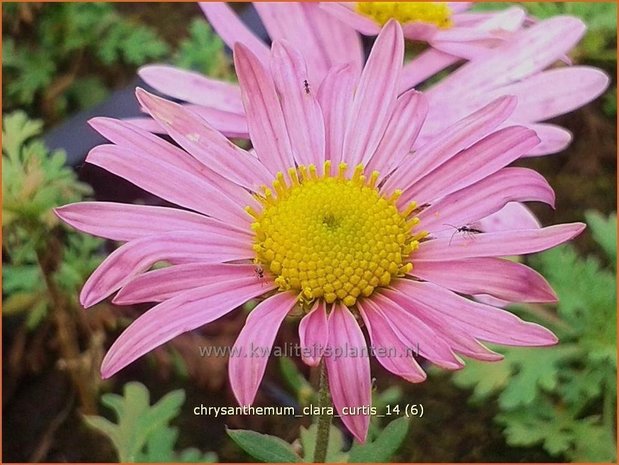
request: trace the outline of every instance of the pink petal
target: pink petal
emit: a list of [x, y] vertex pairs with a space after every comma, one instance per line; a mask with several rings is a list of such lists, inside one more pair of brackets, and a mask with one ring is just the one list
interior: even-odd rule
[[265, 292], [267, 292], [275, 287], [272, 281], [265, 277], [261, 277], [256, 271], [256, 266], [250, 264], [206, 263], [185, 263], [147, 272], [136, 277], [123, 286], [114, 298], [113, 303], [120, 305], [126, 305], [144, 302], [160, 302], [172, 298], [181, 293], [195, 288], [226, 281], [232, 281], [252, 278], [263, 285]]
[[[188, 171], [192, 171], [199, 172], [203, 167], [200, 163], [184, 151], [161, 138], [130, 122], [103, 117], [97, 117], [88, 121], [89, 125], [107, 139], [117, 145], [138, 153], [145, 153], [152, 157], [164, 162], [175, 165]], [[158, 132], [163, 132], [161, 126], [157, 122], [151, 120], [158, 128]]]
[[[527, 15], [525, 10], [520, 7], [511, 7], [504, 10], [485, 14], [485, 16], [480, 16], [475, 27], [486, 31], [503, 32], [516, 32], [521, 28], [526, 20]], [[460, 14], [453, 18], [457, 24], [461, 24], [461, 18], [466, 15], [470, 16], [475, 14], [468, 14], [464, 15]]]
[[412, 41], [423, 41], [427, 42], [432, 40], [435, 35], [439, 32], [439, 28], [435, 25], [421, 22], [413, 22], [411, 23], [402, 24], [403, 33], [405, 38]]
[[[415, 352], [415, 348], [408, 347], [406, 339], [402, 340], [398, 332], [393, 329], [384, 314], [372, 303], [371, 299], [367, 299], [362, 302], [358, 302], [358, 309], [364, 321], [371, 339], [374, 357], [379, 361], [384, 368], [393, 373], [412, 383], [423, 382], [426, 378], [426, 374], [411, 354]], [[392, 353], [395, 349], [396, 353]]]
[[235, 282], [230, 281], [197, 288], [179, 295], [157, 305], [136, 319], [120, 336], [114, 343], [104, 358], [101, 369], [102, 377], [107, 379], [143, 355], [179, 335], [185, 332], [190, 331], [217, 319], [233, 310], [247, 301], [264, 293], [264, 288], [252, 279]]
[[331, 69], [324, 79], [318, 91], [317, 97], [322, 109], [324, 121], [326, 143], [325, 154], [326, 159], [332, 161], [335, 166], [343, 160], [343, 147], [345, 134], [351, 115], [351, 106], [357, 75], [355, 69], [349, 65], [342, 65]]
[[235, 68], [240, 82], [244, 105], [248, 120], [248, 124], [252, 142], [260, 160], [274, 174], [294, 166], [294, 160], [292, 156], [292, 149], [288, 135], [284, 118], [274, 84], [271, 76], [257, 58], [243, 44], [236, 44], [234, 52]]
[[[280, 41], [287, 41], [294, 48], [300, 52], [309, 65], [309, 74], [312, 82], [319, 82], [329, 68], [329, 59], [320, 42], [316, 40], [315, 31], [309, 22], [302, 4], [294, 2], [256, 2], [254, 5], [273, 43]], [[294, 86], [298, 87], [303, 81], [295, 82]]]
[[253, 200], [247, 193], [238, 188], [237, 193], [246, 195], [248, 201], [244, 204], [230, 196], [234, 192], [227, 192], [217, 188], [194, 172], [179, 165], [175, 165], [153, 157], [151, 153], [138, 153], [121, 146], [111, 145], [99, 145], [91, 150], [86, 159], [87, 162], [101, 167], [108, 171], [124, 178], [145, 190], [176, 204], [225, 221], [241, 226], [248, 225], [250, 218], [243, 209], [244, 205], [250, 205]]
[[169, 135], [182, 147], [205, 165], [227, 179], [246, 188], [256, 192], [261, 185], [270, 183], [272, 177], [266, 168], [255, 158], [235, 145], [219, 132], [213, 129], [200, 117], [176, 103], [163, 99], [138, 88], [136, 92], [139, 102], [161, 125], [165, 127]]
[[505, 308], [514, 302], [497, 298], [487, 294], [477, 294], [472, 296], [476, 301], [489, 305], [500, 308]]
[[214, 229], [223, 233], [240, 237], [245, 236], [251, 242], [252, 236], [249, 229], [238, 228], [230, 224], [218, 222], [217, 220], [187, 211], [173, 208], [105, 202], [79, 202], [56, 208], [55, 213], [64, 221], [80, 231], [108, 239], [122, 241], [127, 241], [155, 234], [183, 230], [202, 231], [206, 234]]
[[209, 78], [199, 73], [182, 69], [167, 65], [147, 65], [138, 70], [139, 76], [151, 87], [173, 98], [196, 104], [213, 108], [224, 111], [242, 114], [243, 108], [239, 86], [234, 84]]
[[423, 321], [426, 324], [442, 339], [449, 344], [452, 349], [461, 354], [478, 360], [493, 361], [501, 360], [503, 356], [488, 349], [473, 337], [466, 331], [462, 330], [454, 319], [448, 316], [444, 316], [418, 301], [411, 301], [408, 296], [399, 289], [401, 280], [399, 279], [394, 282], [396, 289], [385, 289], [380, 291], [382, 293], [406, 311]]
[[[361, 38], [355, 29], [351, 28], [323, 10], [319, 4], [308, 2], [302, 2], [302, 6], [311, 29], [315, 35], [315, 42], [309, 41], [303, 37], [299, 37], [300, 43], [307, 47], [317, 48], [327, 55], [330, 67], [342, 64], [350, 64], [359, 73], [362, 69], [365, 58]], [[299, 47], [305, 56], [307, 49]]]
[[404, 45], [401, 28], [397, 22], [391, 20], [383, 29], [375, 43], [360, 78], [359, 84], [352, 103], [351, 116], [348, 125], [344, 142], [344, 159], [351, 167], [361, 163], [367, 163], [379, 144], [391, 116], [397, 96], [399, 74], [403, 64]]
[[370, 36], [378, 35], [380, 31], [380, 26], [372, 19], [356, 12], [340, 2], [321, 2], [320, 7], [325, 11], [344, 23], [365, 35]]
[[539, 273], [524, 265], [507, 260], [495, 258], [469, 258], [460, 260], [438, 261], [432, 261], [414, 260], [414, 270], [409, 274], [422, 279], [439, 285], [459, 293], [471, 295], [482, 293], [513, 302], [557, 302], [557, 297], [547, 282]]
[[567, 130], [561, 127], [555, 125], [539, 123], [537, 124], [524, 124], [524, 126], [535, 131], [541, 142], [535, 147], [526, 153], [523, 157], [528, 157], [552, 154], [560, 152], [566, 149], [572, 141], [572, 134]]
[[313, 84], [309, 78], [305, 61], [299, 52], [284, 42], [275, 41], [272, 46], [272, 59], [271, 68], [276, 88], [279, 94], [282, 109], [295, 159], [298, 164], [307, 166], [311, 164], [321, 166], [325, 159], [325, 129], [321, 110], [314, 93]]
[[149, 117], [133, 117], [129, 118], [125, 118], [121, 121], [139, 130], [154, 134], [164, 134], [165, 132], [164, 128], [156, 121]]
[[423, 229], [429, 231], [435, 237], [452, 236], [451, 228], [444, 228], [448, 223], [457, 227], [470, 224], [498, 211], [511, 201], [537, 201], [546, 203], [554, 207], [555, 195], [547, 181], [538, 173], [530, 169], [510, 167], [502, 169], [482, 180], [463, 189], [447, 195], [418, 214]]
[[535, 215], [523, 204], [516, 202], [510, 202], [500, 210], [482, 219], [477, 223], [480, 230], [487, 232], [510, 231], [520, 229], [537, 229], [541, 228], [541, 224]]
[[601, 95], [608, 86], [609, 78], [604, 72], [596, 68], [580, 66], [573, 66], [564, 68], [553, 69], [539, 73], [520, 82], [503, 87], [491, 93], [495, 95], [513, 95], [517, 97], [519, 104], [511, 117], [516, 121], [530, 122], [546, 120], [579, 108]]
[[294, 292], [276, 293], [263, 301], [249, 313], [245, 325], [241, 331], [231, 351], [228, 370], [231, 388], [240, 406], [248, 406], [253, 403], [259, 386], [262, 380], [276, 335], [283, 320], [297, 301], [297, 296]]
[[463, 363], [453, 352], [450, 346], [444, 339], [422, 320], [404, 309], [383, 294], [376, 293], [372, 295], [372, 302], [375, 306], [373, 311], [381, 313], [383, 318], [406, 346], [410, 350], [414, 351], [423, 357], [446, 369], [455, 370], [462, 367]]
[[517, 81], [544, 69], [558, 60], [570, 50], [580, 39], [584, 33], [585, 27], [582, 21], [576, 18], [564, 16], [551, 18], [540, 22], [525, 30], [519, 32], [509, 40], [492, 50], [482, 59], [473, 61], [463, 66], [428, 91], [428, 94], [440, 96], [442, 101], [451, 101], [456, 97], [471, 93], [478, 94], [491, 89]]
[[242, 23], [234, 11], [226, 3], [220, 2], [200, 2], [199, 4], [209, 23], [226, 44], [233, 50], [236, 43], [241, 43], [247, 47], [263, 63], [267, 63], [269, 58], [269, 50], [262, 40], [257, 37], [249, 28]]
[[428, 241], [421, 244], [418, 250], [414, 252], [414, 259], [421, 260], [453, 260], [472, 257], [495, 257], [528, 254], [545, 250], [572, 239], [583, 231], [586, 225], [582, 223], [573, 223], [556, 225], [540, 229], [517, 230], [475, 234], [471, 236], [466, 236], [459, 234], [452, 238], [442, 238]]
[[374, 170], [389, 172], [394, 167], [399, 165], [401, 161], [411, 150], [424, 122], [428, 109], [428, 104], [423, 94], [411, 89], [398, 97], [394, 110], [377, 149], [370, 160], [366, 168], [366, 173], [370, 173]]
[[299, 334], [300, 344], [302, 351], [302, 358], [305, 363], [310, 366], [318, 366], [328, 342], [328, 333], [329, 329], [325, 301], [317, 301], [309, 313], [305, 315], [299, 324]]
[[461, 151], [491, 132], [500, 124], [506, 120], [513, 111], [516, 105], [516, 98], [505, 96], [476, 111], [444, 130], [442, 135], [434, 138], [416, 150], [412, 156], [405, 159], [384, 184], [383, 189], [389, 191], [412, 185], [422, 177], [449, 160]]
[[[370, 366], [366, 343], [362, 332], [352, 313], [344, 305], [336, 304], [329, 315], [329, 345], [324, 357], [328, 374], [330, 391], [335, 408], [341, 416], [342, 422], [361, 443], [365, 442], [369, 426], [369, 414], [358, 413], [357, 409], [370, 408], [372, 404], [371, 393]], [[345, 408], [351, 413], [359, 414], [346, 414]]]
[[404, 64], [400, 77], [400, 82], [399, 91], [402, 92], [411, 89], [427, 79], [433, 76], [442, 70], [460, 60], [460, 58], [451, 54], [442, 52], [433, 48], [430, 48], [421, 53], [411, 60]]
[[448, 7], [449, 7], [453, 14], [454, 13], [461, 13], [466, 11], [471, 8], [474, 3], [475, 2], [447, 2]]
[[251, 244], [245, 237], [235, 237], [229, 233], [221, 234], [213, 232], [206, 234], [202, 231], [176, 231], [153, 236], [149, 236], [129, 242], [120, 247], [107, 257], [89, 278], [82, 289], [80, 300], [84, 307], [89, 307], [101, 301], [126, 284], [139, 274], [147, 270], [158, 261], [174, 261], [220, 263], [218, 262], [252, 258], [254, 254]]
[[541, 326], [534, 323], [525, 322], [510, 312], [467, 299], [439, 286], [426, 282], [419, 282], [406, 279], [397, 280], [397, 289], [406, 296], [409, 301], [419, 304], [420, 308], [429, 309], [451, 326], [470, 336], [493, 343], [518, 346], [538, 346], [551, 345], [557, 343], [557, 338], [552, 332]]
[[211, 107], [189, 104], [182, 105], [200, 116], [210, 125], [216, 130], [220, 132], [228, 138], [249, 139], [249, 132], [246, 115], [235, 113], [219, 110]]
[[483, 58], [487, 54], [489, 50], [497, 46], [503, 39], [499, 37], [490, 37], [478, 40], [474, 40], [473, 37], [466, 37], [470, 40], [439, 40], [440, 36], [438, 32], [430, 41], [431, 46], [443, 52], [468, 60], [475, 60]]
[[[234, 200], [241, 206], [251, 205], [255, 200], [245, 190], [226, 180], [217, 174], [186, 152], [158, 137], [125, 121], [120, 121], [108, 118], [94, 118], [88, 122], [95, 129], [108, 139], [118, 145], [129, 149], [141, 155], [140, 164], [147, 162], [156, 165], [163, 161], [206, 180], [222, 193]], [[159, 123], [155, 122], [160, 128]]]
[[427, 203], [461, 189], [481, 180], [490, 175], [514, 161], [533, 147], [538, 144], [539, 140], [534, 131], [521, 127], [515, 126], [499, 130], [481, 140], [452, 158], [421, 179], [411, 186], [405, 189], [400, 202], [407, 202], [414, 200], [421, 204]]
[[[249, 134], [245, 115], [237, 114], [192, 104], [184, 104], [182, 105], [200, 116], [215, 129], [219, 131], [227, 137], [232, 138], [249, 139]], [[164, 128], [156, 121], [149, 117], [136, 117], [132, 118], [126, 118], [122, 120], [138, 129], [155, 134], [162, 134], [166, 132]]]
[[364, 61], [363, 50], [360, 38], [356, 31], [324, 11], [316, 3], [272, 2], [259, 2], [254, 4], [273, 42], [278, 41], [286, 41], [299, 51], [308, 64], [308, 71], [311, 82], [318, 86], [330, 68], [336, 65], [351, 63], [357, 71], [361, 70]]
[[496, 35], [490, 31], [483, 28], [465, 27], [460, 27], [456, 26], [451, 28], [438, 31], [434, 36], [431, 43], [440, 42], [466, 42], [470, 44], [469, 42], [477, 42], [496, 38]]

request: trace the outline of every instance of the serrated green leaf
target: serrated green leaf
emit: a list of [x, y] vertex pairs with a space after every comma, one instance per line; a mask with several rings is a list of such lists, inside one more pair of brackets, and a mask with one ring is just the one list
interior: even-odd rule
[[17, 111], [3, 117], [2, 122], [2, 152], [13, 161], [18, 160], [21, 153], [21, 148], [27, 140], [39, 135], [42, 129], [42, 122], [38, 120], [30, 120], [24, 111]]
[[558, 315], [571, 327], [571, 331], [565, 334], [559, 334], [560, 338], [578, 339], [587, 352], [588, 356], [598, 357], [608, 357], [608, 361], [616, 366], [616, 310], [616, 287], [614, 274], [602, 269], [599, 262], [593, 257], [580, 258], [572, 246], [561, 246], [538, 255], [533, 261], [547, 278], [559, 297]]
[[234, 430], [226, 428], [226, 431], [232, 440], [247, 453], [254, 458], [260, 461], [265, 462], [283, 463], [290, 462], [302, 462], [302, 460], [289, 443], [275, 436], [264, 434], [249, 430]]
[[132, 382], [125, 385], [123, 397], [116, 394], [106, 394], [102, 396], [102, 403], [110, 408], [115, 412], [118, 423], [114, 424], [100, 417], [92, 416], [86, 417], [87, 423], [98, 429], [109, 437], [116, 449], [121, 462], [134, 462], [143, 457], [143, 449], [152, 440], [153, 435], [160, 442], [164, 440], [164, 435], [175, 431], [168, 427], [168, 423], [179, 414], [180, 408], [185, 398], [184, 391], [180, 390], [172, 391], [159, 400], [156, 404], [150, 406], [149, 393], [146, 387], [140, 383]]
[[355, 442], [349, 452], [349, 463], [372, 462], [389, 462], [391, 458], [397, 451], [406, 437], [408, 431], [409, 419], [404, 416], [388, 424], [383, 431], [381, 431], [374, 441], [368, 442], [361, 444]]
[[575, 433], [572, 428], [573, 420], [568, 414], [555, 411], [551, 405], [546, 402], [538, 402], [533, 409], [518, 409], [502, 413], [497, 417], [500, 423], [505, 424], [505, 432], [508, 443], [513, 446], [532, 446], [541, 443], [550, 454], [557, 455], [567, 452], [572, 446], [575, 439]]
[[568, 344], [542, 349], [537, 348], [531, 349], [522, 348], [509, 350], [506, 355], [511, 367], [515, 372], [499, 397], [499, 404], [504, 410], [509, 410], [526, 405], [532, 404], [538, 395], [540, 390], [550, 392], [557, 388], [559, 374], [569, 360], [579, 355], [580, 350], [577, 346]]

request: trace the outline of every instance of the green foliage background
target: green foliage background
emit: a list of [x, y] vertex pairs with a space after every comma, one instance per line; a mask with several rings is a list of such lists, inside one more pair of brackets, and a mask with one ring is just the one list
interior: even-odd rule
[[165, 61], [221, 78], [232, 77], [230, 66], [224, 54], [224, 45], [200, 14], [199, 9], [195, 4], [196, 16], [188, 26], [179, 28], [177, 36], [182, 39], [173, 41], [162, 37], [161, 32], [137, 17], [119, 11], [118, 5], [111, 3], [63, 3], [31, 4], [4, 2], [3, 7], [3, 113], [18, 109], [25, 110], [31, 117], [42, 118], [47, 126], [68, 115], [103, 101], [112, 89], [128, 84], [134, 77], [137, 67], [152, 62]]

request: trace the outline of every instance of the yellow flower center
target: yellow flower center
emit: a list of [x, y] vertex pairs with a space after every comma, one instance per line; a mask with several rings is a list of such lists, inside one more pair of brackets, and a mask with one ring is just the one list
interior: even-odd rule
[[382, 26], [388, 22], [392, 18], [403, 24], [414, 22], [433, 24], [442, 29], [446, 29], [452, 27], [451, 15], [451, 11], [447, 4], [438, 2], [356, 2], [356, 8], [357, 12], [369, 17]]
[[315, 166], [292, 168], [288, 170], [288, 182], [281, 171], [273, 183], [273, 189], [263, 186], [263, 194], [256, 196], [263, 209], [258, 212], [247, 206], [246, 211], [255, 219], [251, 226], [255, 233], [254, 248], [257, 262], [273, 274], [280, 290], [298, 290], [300, 302], [309, 304], [320, 297], [330, 304], [338, 300], [348, 307], [353, 306], [360, 296], [370, 296], [377, 287], [389, 285], [393, 278], [411, 270], [410, 256], [427, 232], [412, 233], [413, 228], [420, 221], [413, 214], [416, 208], [414, 202], [400, 212], [395, 203], [402, 192], [397, 191], [388, 198], [381, 195], [376, 185], [378, 174], [375, 170], [367, 180], [362, 165], [358, 165], [351, 178], [346, 176], [347, 164], [339, 164], [337, 175], [331, 176], [331, 163], [327, 161], [320, 176]]

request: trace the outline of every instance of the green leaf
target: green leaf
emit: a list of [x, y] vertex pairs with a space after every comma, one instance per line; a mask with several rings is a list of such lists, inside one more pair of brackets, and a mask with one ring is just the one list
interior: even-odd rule
[[402, 417], [391, 422], [378, 435], [373, 441], [364, 444], [354, 443], [349, 453], [349, 462], [353, 463], [366, 462], [389, 462], [391, 458], [397, 451], [406, 437], [408, 431], [409, 421], [407, 417]]
[[214, 452], [207, 452], [203, 453], [199, 450], [195, 448], [189, 448], [184, 450], [177, 454], [177, 458], [173, 461], [179, 461], [185, 463], [216, 463], [218, 460], [217, 454]]
[[557, 455], [567, 452], [572, 446], [576, 435], [572, 427], [574, 421], [568, 413], [556, 411], [548, 402], [538, 402], [534, 409], [519, 409], [502, 413], [497, 417], [500, 423], [505, 424], [505, 432], [508, 443], [513, 446], [533, 446], [541, 443], [550, 454]]
[[162, 463], [175, 461], [174, 446], [178, 437], [178, 428], [164, 427], [153, 432], [147, 439], [145, 452], [140, 455], [137, 461], [150, 463], [155, 462]]
[[509, 364], [516, 371], [502, 393], [499, 398], [499, 405], [506, 410], [514, 409], [520, 406], [532, 404], [541, 389], [551, 393], [557, 386], [559, 376], [567, 361], [579, 355], [581, 350], [571, 343], [542, 349], [537, 348], [529, 349], [522, 348], [509, 350], [505, 357], [510, 357]]
[[2, 314], [6, 316], [17, 314], [30, 310], [44, 296], [27, 292], [17, 292], [13, 293], [3, 300]]
[[570, 327], [571, 331], [559, 335], [562, 340], [578, 340], [580, 345], [586, 350], [587, 357], [591, 360], [604, 360], [616, 368], [616, 292], [615, 275], [607, 270], [602, 269], [598, 260], [592, 256], [580, 258], [572, 246], [561, 246], [540, 254], [532, 261], [541, 269], [559, 296], [558, 314]]
[[606, 218], [598, 212], [593, 211], [589, 211], [584, 214], [591, 230], [594, 240], [600, 245], [607, 255], [610, 261], [613, 265], [616, 264], [617, 258], [617, 239], [616, 235], [617, 227], [617, 215], [615, 213]]
[[3, 117], [2, 124], [2, 153], [12, 160], [18, 160], [21, 153], [21, 148], [27, 140], [39, 135], [42, 129], [42, 122], [38, 120], [30, 120], [24, 111], [17, 111]]
[[102, 396], [102, 403], [110, 408], [115, 412], [118, 423], [114, 424], [108, 420], [97, 416], [86, 416], [86, 422], [109, 437], [116, 449], [121, 462], [136, 462], [143, 456], [142, 449], [150, 443], [151, 448], [155, 446], [153, 435], [158, 442], [165, 441], [167, 436], [176, 434], [174, 430], [168, 427], [169, 421], [178, 416], [182, 404], [185, 398], [184, 390], [171, 391], [151, 407], [149, 399], [149, 392], [145, 386], [137, 382], [126, 383], [124, 390], [124, 395], [106, 394]]
[[578, 462], [597, 462], [616, 463], [616, 449], [615, 436], [613, 431], [593, 422], [592, 419], [586, 419], [578, 422], [574, 425], [576, 434], [575, 437], [575, 450], [572, 456], [573, 461]]
[[302, 460], [289, 443], [277, 437], [248, 430], [234, 430], [226, 428], [226, 432], [234, 442], [252, 457], [260, 461], [265, 462], [283, 463], [290, 462], [302, 462]]
[[299, 370], [293, 360], [288, 357], [280, 357], [279, 360], [281, 372], [284, 379], [293, 390], [297, 398], [302, 405], [307, 405], [315, 394], [315, 392], [311, 385]]
[[38, 135], [41, 129], [41, 122], [29, 120], [23, 112], [16, 112], [3, 117], [3, 168], [2, 172], [3, 204], [3, 232], [13, 240], [8, 247], [12, 258], [16, 255], [20, 246], [31, 246], [36, 248], [39, 244], [31, 242], [35, 239], [45, 239], [50, 228], [57, 225], [59, 221], [52, 209], [61, 205], [81, 200], [84, 195], [91, 192], [91, 187], [78, 181], [75, 172], [65, 164], [66, 158], [64, 151], [49, 152], [40, 140], [31, 140], [33, 136]]
[[173, 59], [174, 64], [182, 68], [194, 70], [210, 76], [221, 78], [232, 78], [234, 75], [229, 66], [229, 61], [224, 51], [224, 44], [218, 35], [214, 32], [206, 21], [196, 17], [189, 26], [190, 37], [182, 41]]
[[477, 401], [484, 400], [493, 394], [500, 391], [506, 387], [510, 379], [512, 373], [512, 369], [510, 365], [504, 361], [494, 362], [482, 362], [469, 360], [463, 370], [453, 373], [452, 378], [454, 382], [458, 387], [467, 388], [473, 388], [473, 394], [470, 400]]

